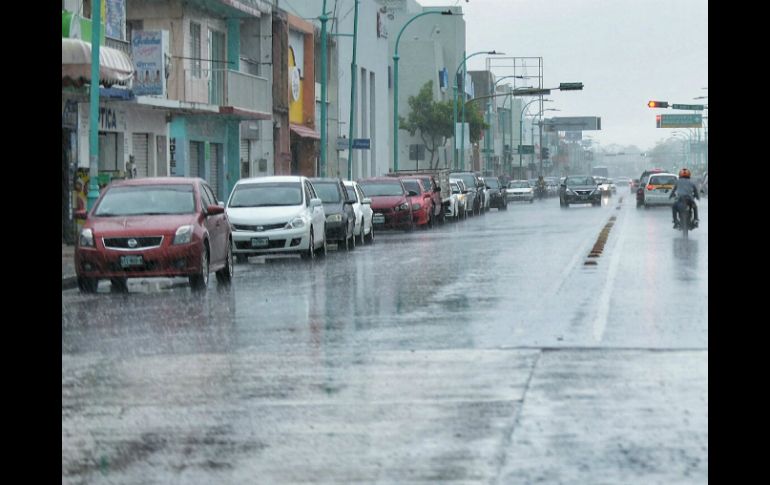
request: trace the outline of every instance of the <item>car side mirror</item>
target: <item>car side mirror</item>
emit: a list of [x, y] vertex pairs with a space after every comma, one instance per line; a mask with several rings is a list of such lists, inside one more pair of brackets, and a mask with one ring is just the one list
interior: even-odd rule
[[371, 205], [372, 202], [370, 198], [364, 198], [362, 201], [363, 204], [367, 205]]
[[320, 206], [324, 205], [323, 204], [322, 200], [319, 198], [313, 198], [311, 199], [310, 200], [310, 207], [313, 208]]
[[210, 205], [206, 207], [206, 215], [214, 215], [223, 214], [225, 211], [224, 207], [217, 205]]
[[82, 210], [76, 210], [74, 213], [74, 218], [78, 220], [85, 220], [87, 217], [87, 212], [88, 211], [80, 209]]

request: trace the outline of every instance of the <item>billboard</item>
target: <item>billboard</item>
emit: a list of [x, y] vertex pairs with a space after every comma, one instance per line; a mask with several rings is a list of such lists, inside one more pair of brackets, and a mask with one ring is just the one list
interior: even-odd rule
[[168, 31], [133, 31], [132, 36], [132, 53], [136, 71], [133, 82], [133, 92], [137, 95], [148, 95], [165, 96], [166, 67], [165, 63], [166, 53], [168, 49]]

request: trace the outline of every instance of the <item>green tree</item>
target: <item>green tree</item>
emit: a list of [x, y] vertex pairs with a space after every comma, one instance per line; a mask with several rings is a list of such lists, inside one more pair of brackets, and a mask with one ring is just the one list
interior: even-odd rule
[[[412, 137], [418, 132], [427, 150], [431, 155], [429, 166], [432, 170], [437, 167], [433, 165], [438, 161], [436, 156], [439, 147], [444, 146], [447, 139], [453, 137], [453, 129], [452, 125], [453, 117], [452, 101], [433, 101], [433, 81], [428, 81], [422, 87], [417, 96], [410, 96], [408, 102], [411, 110], [407, 118], [399, 117], [399, 128], [409, 132]], [[483, 121], [483, 117], [476, 107], [471, 103], [466, 106], [466, 120], [470, 125], [470, 142], [478, 142], [482, 130], [487, 126]]]

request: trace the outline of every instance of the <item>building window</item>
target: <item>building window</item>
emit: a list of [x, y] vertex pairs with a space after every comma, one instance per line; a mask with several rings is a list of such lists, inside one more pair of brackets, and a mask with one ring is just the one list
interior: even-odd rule
[[192, 74], [194, 78], [201, 78], [201, 25], [192, 21], [190, 24], [190, 54], [192, 66]]

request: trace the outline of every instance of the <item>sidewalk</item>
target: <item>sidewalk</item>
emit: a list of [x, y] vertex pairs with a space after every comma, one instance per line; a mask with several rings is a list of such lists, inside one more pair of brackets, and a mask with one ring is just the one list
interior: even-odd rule
[[74, 245], [67, 245], [63, 243], [62, 246], [62, 289], [68, 289], [77, 287], [77, 283], [74, 262]]

